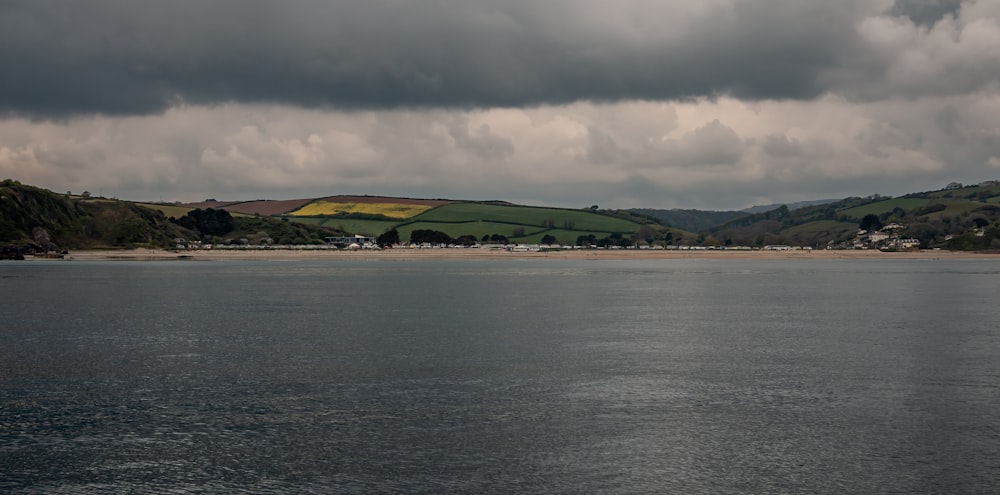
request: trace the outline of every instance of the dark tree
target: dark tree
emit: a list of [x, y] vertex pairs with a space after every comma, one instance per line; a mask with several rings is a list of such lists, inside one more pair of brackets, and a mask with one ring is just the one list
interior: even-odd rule
[[578, 236], [576, 241], [576, 245], [586, 247], [588, 247], [596, 244], [597, 242], [596, 236], [593, 234], [582, 235]]
[[477, 244], [477, 240], [475, 236], [467, 234], [454, 239], [454, 243], [465, 246], [471, 246]]
[[637, 236], [638, 238], [647, 242], [648, 243], [652, 243], [657, 236], [657, 231], [651, 226], [647, 224], [640, 227]]
[[401, 242], [398, 230], [393, 228], [388, 231], [384, 233], [376, 238], [376, 243], [381, 246], [389, 246], [397, 244]]
[[188, 212], [187, 214], [176, 221], [177, 224], [188, 229], [197, 231], [204, 236], [211, 235], [220, 236], [235, 230], [235, 223], [232, 217], [228, 211], [221, 209], [206, 208], [208, 209], [195, 209]]
[[878, 215], [872, 214], [868, 214], [864, 216], [859, 225], [860, 229], [868, 231], [881, 229], [882, 225], [881, 221]]
[[541, 239], [541, 243], [543, 244], [547, 244], [549, 245], [558, 243], [557, 238], [550, 234], [545, 234]]
[[423, 243], [436, 244], [448, 244], [452, 242], [452, 238], [450, 236], [443, 232], [426, 229], [420, 229], [412, 231], [410, 238], [411, 243], [419, 244]]

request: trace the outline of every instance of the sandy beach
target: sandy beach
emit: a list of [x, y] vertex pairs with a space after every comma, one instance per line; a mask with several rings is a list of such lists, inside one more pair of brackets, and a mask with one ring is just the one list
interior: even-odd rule
[[929, 250], [902, 252], [884, 252], [873, 250], [756, 251], [674, 250], [566, 250], [542, 252], [511, 252], [499, 250], [472, 248], [434, 249], [402, 249], [348, 251], [328, 250], [198, 250], [184, 251], [145, 249], [121, 250], [90, 250], [72, 251], [63, 259], [71, 261], [102, 260], [257, 260], [261, 261], [280, 260], [411, 260], [434, 259], [539, 259], [593, 260], [707, 259], [812, 260], [834, 260], [959, 259], [1000, 260], [1000, 253]]

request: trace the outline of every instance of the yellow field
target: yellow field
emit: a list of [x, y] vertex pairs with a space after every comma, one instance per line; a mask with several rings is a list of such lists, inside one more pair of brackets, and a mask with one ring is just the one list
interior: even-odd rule
[[301, 208], [289, 214], [295, 216], [312, 216], [346, 214], [356, 213], [363, 214], [376, 214], [391, 218], [404, 219], [415, 216], [431, 208], [431, 206], [394, 203], [368, 203], [315, 201], [306, 205]]

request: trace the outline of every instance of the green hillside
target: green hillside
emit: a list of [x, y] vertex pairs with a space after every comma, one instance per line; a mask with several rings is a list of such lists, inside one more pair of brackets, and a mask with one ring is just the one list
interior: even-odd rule
[[677, 229], [671, 229], [639, 215], [555, 208], [522, 206], [503, 203], [462, 201], [464, 202], [447, 202], [407, 219], [394, 221], [379, 215], [360, 214], [310, 217], [302, 216], [287, 216], [290, 221], [336, 228], [352, 233], [376, 236], [396, 228], [402, 241], [407, 242], [414, 231], [434, 231], [441, 232], [454, 239], [465, 236], [480, 240], [485, 237], [500, 236], [517, 243], [541, 243], [543, 238], [566, 244], [575, 244], [580, 237], [592, 236], [596, 239], [609, 239], [613, 236], [618, 243], [629, 242], [666, 242], [666, 237], [671, 240], [696, 237], [694, 235]]
[[323, 243], [324, 237], [343, 233], [336, 230], [287, 222], [277, 218], [230, 214], [222, 210], [216, 211], [211, 222], [194, 220], [191, 213], [212, 211], [168, 205], [150, 205], [104, 198], [95, 198], [56, 193], [8, 179], [0, 182], [0, 246], [4, 251], [28, 253], [77, 249], [145, 247], [168, 248], [176, 246], [178, 239], [211, 243], [240, 243], [244, 239], [250, 240], [271, 239], [274, 243], [297, 244]]
[[169, 245], [174, 237], [183, 237], [189, 235], [188, 231], [169, 221], [163, 213], [128, 202], [101, 198], [73, 197], [30, 186], [8, 179], [0, 183], [0, 245], [37, 250], [56, 250], [103, 247], [146, 246], [160, 247]]
[[630, 210], [647, 216], [655, 218], [664, 224], [684, 230], [694, 232], [706, 231], [738, 218], [747, 217], [749, 213], [738, 211], [710, 211], [687, 209], [637, 209]]
[[878, 201], [858, 206], [844, 209], [839, 211], [839, 215], [855, 220], [860, 220], [866, 215], [871, 214], [880, 215], [892, 213], [895, 209], [909, 210], [913, 210], [927, 205], [930, 200], [925, 198], [911, 198], [901, 197], [882, 201]]
[[878, 225], [894, 223], [904, 226], [899, 236], [918, 239], [922, 248], [941, 247], [951, 249], [1000, 249], [1000, 186], [987, 184], [982, 186], [952, 187], [940, 190], [909, 194], [898, 198], [875, 196], [864, 198], [847, 198], [833, 203], [790, 210], [786, 207], [737, 219], [710, 230], [710, 234], [724, 243], [755, 246], [770, 244], [786, 244], [819, 247], [846, 242], [854, 236], [867, 216]]
[[362, 218], [344, 217], [310, 217], [297, 216], [293, 217], [286, 217], [292, 222], [300, 224], [311, 225], [334, 229], [354, 234], [358, 234], [372, 236], [376, 236], [385, 232], [397, 226], [400, 221], [386, 220], [371, 220]]
[[[244, 243], [315, 244], [324, 242], [324, 237], [346, 233], [376, 236], [395, 232], [404, 243], [413, 237], [478, 242], [550, 243], [630, 246], [635, 244], [672, 245], [739, 246], [761, 247], [772, 243], [816, 247], [857, 245], [860, 230], [875, 231], [890, 225], [895, 239], [918, 239], [920, 247], [974, 250], [1000, 249], [1000, 184], [993, 182], [964, 187], [954, 183], [940, 190], [908, 194], [900, 197], [855, 197], [794, 209], [785, 206], [754, 214], [689, 210], [670, 210], [672, 217], [693, 231], [666, 225], [660, 210], [609, 210], [536, 207], [504, 203], [362, 196], [337, 196], [315, 199], [244, 202], [209, 202], [198, 204], [137, 203], [56, 193], [8, 179], [0, 183], [0, 247], [23, 249], [69, 249], [136, 246], [173, 247], [179, 242], [238, 244]], [[227, 211], [235, 205], [246, 209], [242, 212]], [[301, 213], [313, 210], [319, 213], [309, 217]]]
[[635, 222], [619, 218], [597, 214], [590, 211], [477, 203], [468, 202], [447, 204], [430, 210], [411, 219], [414, 222], [436, 222], [440, 223], [463, 222], [472, 220], [502, 224], [514, 224], [528, 227], [549, 228], [557, 227], [575, 231], [602, 232], [635, 232], [639, 225]]

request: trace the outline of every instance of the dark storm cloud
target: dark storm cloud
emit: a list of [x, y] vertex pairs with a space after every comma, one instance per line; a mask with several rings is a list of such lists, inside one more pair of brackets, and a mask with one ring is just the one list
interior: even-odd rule
[[752, 2], [574, 1], [388, 1], [384, 0], [291, 2], [225, 1], [138, 2], [138, 0], [64, 2], [10, 1], [0, 4], [0, 57], [4, 62], [4, 75], [0, 79], [0, 113], [46, 117], [94, 113], [117, 114], [156, 113], [174, 105], [232, 102], [280, 103], [306, 107], [359, 108], [525, 106], [580, 101], [671, 100], [728, 95], [744, 99], [808, 99], [827, 91], [820, 75], [858, 49], [853, 39], [856, 22], [872, 7], [860, 0], [764, 0]]
[[953, 15], [957, 13], [962, 4], [962, 0], [896, 0], [895, 3], [889, 13], [896, 16], [905, 16], [917, 24], [928, 26], [933, 24], [947, 15]]

